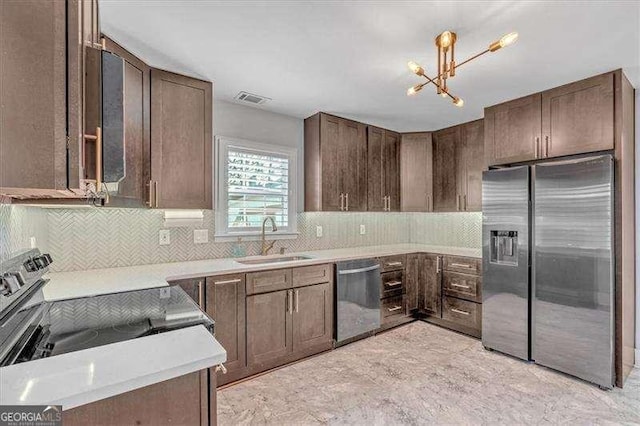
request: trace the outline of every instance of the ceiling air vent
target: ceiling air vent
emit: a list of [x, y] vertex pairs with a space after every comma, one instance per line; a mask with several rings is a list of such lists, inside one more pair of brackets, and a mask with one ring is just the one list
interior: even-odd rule
[[235, 99], [240, 101], [245, 102], [256, 105], [261, 105], [272, 99], [263, 96], [252, 94], [247, 92], [241, 91], [235, 97]]

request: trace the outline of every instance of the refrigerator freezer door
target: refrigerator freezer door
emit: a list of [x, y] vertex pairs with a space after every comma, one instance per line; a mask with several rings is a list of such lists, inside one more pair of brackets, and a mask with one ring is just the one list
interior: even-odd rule
[[529, 230], [530, 226], [529, 177], [529, 167], [517, 167], [483, 172], [483, 283], [482, 340], [484, 346], [525, 360], [529, 360]]
[[534, 293], [532, 357], [536, 363], [570, 374], [605, 387], [612, 387], [614, 376], [613, 364], [614, 320], [613, 305], [614, 283], [613, 241], [613, 161], [610, 155], [593, 158], [534, 166], [533, 209], [534, 218], [532, 283]]

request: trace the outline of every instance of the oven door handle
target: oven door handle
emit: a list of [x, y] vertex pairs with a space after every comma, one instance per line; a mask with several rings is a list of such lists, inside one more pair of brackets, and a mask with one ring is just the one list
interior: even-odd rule
[[340, 275], [346, 275], [358, 273], [367, 272], [375, 270], [380, 269], [380, 265], [374, 265], [374, 266], [362, 268], [355, 269], [351, 269], [338, 271], [339, 276]]

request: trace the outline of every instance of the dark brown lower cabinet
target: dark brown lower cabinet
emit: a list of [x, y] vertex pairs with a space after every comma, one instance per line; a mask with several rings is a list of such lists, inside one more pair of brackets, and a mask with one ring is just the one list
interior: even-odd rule
[[420, 254], [419, 271], [419, 294], [420, 308], [425, 314], [441, 317], [441, 263], [442, 261], [441, 256], [433, 254]]
[[333, 313], [333, 292], [331, 283], [323, 283], [294, 289], [293, 294], [294, 302], [292, 332], [293, 350], [295, 351], [304, 350], [325, 343], [331, 343], [333, 332], [333, 323], [332, 319]]
[[292, 336], [292, 302], [291, 290], [282, 290], [273, 292], [251, 295], [246, 298], [247, 344], [247, 363], [249, 367], [258, 367], [283, 357], [293, 351]]
[[241, 377], [246, 366], [245, 284], [245, 274], [240, 274], [206, 277], [206, 302], [205, 306], [207, 314], [215, 320], [214, 331], [215, 337], [227, 352], [227, 361], [223, 364], [227, 370], [226, 375], [221, 371], [217, 372], [218, 385], [223, 385]]
[[422, 264], [421, 259], [423, 255], [419, 254], [410, 254], [406, 256], [405, 283], [405, 311], [407, 315], [415, 311], [419, 308], [419, 299], [420, 273]]
[[329, 282], [290, 289], [246, 296], [246, 318], [247, 366], [250, 375], [294, 360], [319, 351], [327, 349], [331, 346], [333, 333], [333, 284]]
[[[164, 425], [209, 425], [209, 412], [211, 412], [211, 425], [216, 425], [216, 407], [215, 392], [212, 392], [214, 398], [209, 399], [208, 394], [207, 370], [203, 370], [158, 383], [71, 409], [63, 411], [63, 422], [65, 426], [83, 426], [87, 425], [100, 426], [145, 425], [159, 426]], [[211, 389], [215, 389], [215, 375], [212, 375], [212, 385]]]

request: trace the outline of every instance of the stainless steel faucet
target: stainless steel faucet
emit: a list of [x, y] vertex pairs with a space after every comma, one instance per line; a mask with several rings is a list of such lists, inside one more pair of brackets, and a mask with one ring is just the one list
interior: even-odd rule
[[265, 229], [267, 221], [271, 220], [272, 226], [272, 232], [277, 232], [277, 227], [275, 221], [272, 216], [266, 216], [262, 223], [262, 229], [261, 236], [262, 246], [261, 253], [263, 256], [268, 254], [269, 250], [274, 246], [276, 240], [270, 241], [272, 242], [267, 243], [265, 235]]

